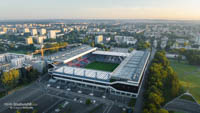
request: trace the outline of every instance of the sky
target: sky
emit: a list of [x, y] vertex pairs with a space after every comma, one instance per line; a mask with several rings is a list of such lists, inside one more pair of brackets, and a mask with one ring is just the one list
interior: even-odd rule
[[159, 19], [180, 20], [200, 20], [200, 0], [0, 0], [0, 20], [13, 19]]

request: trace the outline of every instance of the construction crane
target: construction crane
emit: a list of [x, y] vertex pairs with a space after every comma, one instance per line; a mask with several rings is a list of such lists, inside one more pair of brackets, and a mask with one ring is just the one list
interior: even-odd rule
[[50, 50], [62, 48], [66, 47], [68, 45], [56, 47], [46, 48], [42, 48], [45, 46], [42, 45], [40, 50], [34, 50], [36, 51], [28, 55], [33, 55], [41, 53], [42, 60], [43, 58], [44, 60], [44, 53], [46, 50]]

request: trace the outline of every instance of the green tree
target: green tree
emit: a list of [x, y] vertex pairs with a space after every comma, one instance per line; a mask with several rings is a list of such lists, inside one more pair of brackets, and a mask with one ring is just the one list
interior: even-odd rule
[[13, 87], [18, 83], [19, 75], [19, 70], [14, 69], [7, 72], [4, 72], [2, 76], [1, 75], [1, 80], [4, 85], [5, 86], [9, 87]]
[[87, 99], [85, 104], [88, 105], [92, 104], [91, 103], [91, 100], [89, 99]]
[[93, 43], [92, 41], [90, 45], [92, 46], [90, 47], [92, 47], [96, 46], [95, 45], [94, 41]]
[[155, 105], [160, 106], [161, 103], [164, 102], [164, 98], [163, 98], [159, 95], [155, 93], [151, 92], [149, 95], [148, 99], [150, 103], [154, 103]]
[[160, 113], [170, 113], [168, 111], [164, 109], [161, 109], [157, 112]]

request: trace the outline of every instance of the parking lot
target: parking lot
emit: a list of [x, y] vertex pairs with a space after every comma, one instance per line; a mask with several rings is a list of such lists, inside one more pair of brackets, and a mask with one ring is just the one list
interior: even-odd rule
[[127, 105], [130, 100], [130, 98], [128, 97], [120, 96], [111, 94], [107, 91], [106, 90], [93, 87], [86, 86], [78, 84], [65, 82], [63, 81], [56, 81], [55, 83], [51, 83], [47, 82], [45, 83], [48, 88], [55, 88], [68, 92], [70, 91], [71, 92], [77, 93], [85, 95], [88, 95], [89, 97], [93, 96], [94, 97], [103, 98], [101, 99], [106, 99], [121, 103], [122, 104]]
[[[25, 93], [18, 91], [22, 95], [19, 97], [23, 97], [19, 100], [19, 99], [15, 99], [20, 101], [15, 101], [15, 102], [20, 103], [31, 103], [34, 105], [30, 106], [34, 109], [20, 109], [18, 110], [22, 113], [31, 113], [34, 111], [40, 113], [81, 113], [87, 113], [91, 112], [96, 113], [111, 113], [115, 110], [115, 113], [121, 113], [121, 111], [127, 106], [125, 106], [129, 99], [124, 98], [114, 95], [110, 95], [107, 91], [100, 89], [84, 87], [80, 85], [69, 83], [57, 81], [53, 83], [46, 80], [47, 81], [37, 82], [35, 83], [30, 86], [31, 88], [24, 89], [25, 91], [23, 92], [27, 92], [29, 89], [32, 93], [28, 95]], [[3, 111], [0, 112], [4, 113], [15, 113], [17, 109], [10, 109], [9, 107]], [[88, 100], [90, 101], [90, 104], [86, 104]], [[13, 96], [12, 95], [13, 100], [15, 97], [17, 98], [17, 96]], [[124, 100], [124, 104], [119, 104], [117, 103], [122, 103]], [[12, 102], [14, 101], [9, 101]]]

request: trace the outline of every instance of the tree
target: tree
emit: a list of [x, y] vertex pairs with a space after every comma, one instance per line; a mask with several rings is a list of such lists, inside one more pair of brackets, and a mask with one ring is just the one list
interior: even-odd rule
[[94, 42], [91, 42], [90, 46], [91, 44], [91, 47], [93, 47], [95, 46]]
[[143, 112], [146, 113], [168, 113], [168, 111], [161, 109], [161, 105], [165, 102], [167, 102], [174, 98], [175, 97], [180, 93], [180, 86], [178, 78], [176, 74], [169, 64], [169, 60], [166, 58], [165, 53], [164, 51], [158, 51], [155, 55], [153, 62], [150, 67], [149, 69], [149, 73], [147, 85], [147, 89], [145, 92], [144, 99], [145, 97], [145, 107]]
[[160, 113], [170, 113], [168, 111], [164, 109], [161, 109], [157, 112]]
[[16, 113], [22, 113], [18, 110], [16, 110]]
[[165, 57], [165, 52], [164, 51], [160, 51], [156, 53], [155, 56], [154, 60], [152, 61], [155, 63], [160, 63], [165, 67], [169, 66], [169, 62], [166, 56]]
[[91, 100], [89, 99], [86, 100], [86, 105], [90, 105], [91, 104]]
[[7, 72], [4, 72], [1, 78], [2, 83], [6, 86], [8, 87], [12, 87], [16, 85], [18, 81], [19, 77], [19, 70], [14, 69]]
[[164, 98], [163, 98], [157, 94], [152, 92], [149, 94], [149, 95], [148, 99], [150, 103], [154, 103], [155, 105], [160, 106], [161, 103], [164, 102]]

